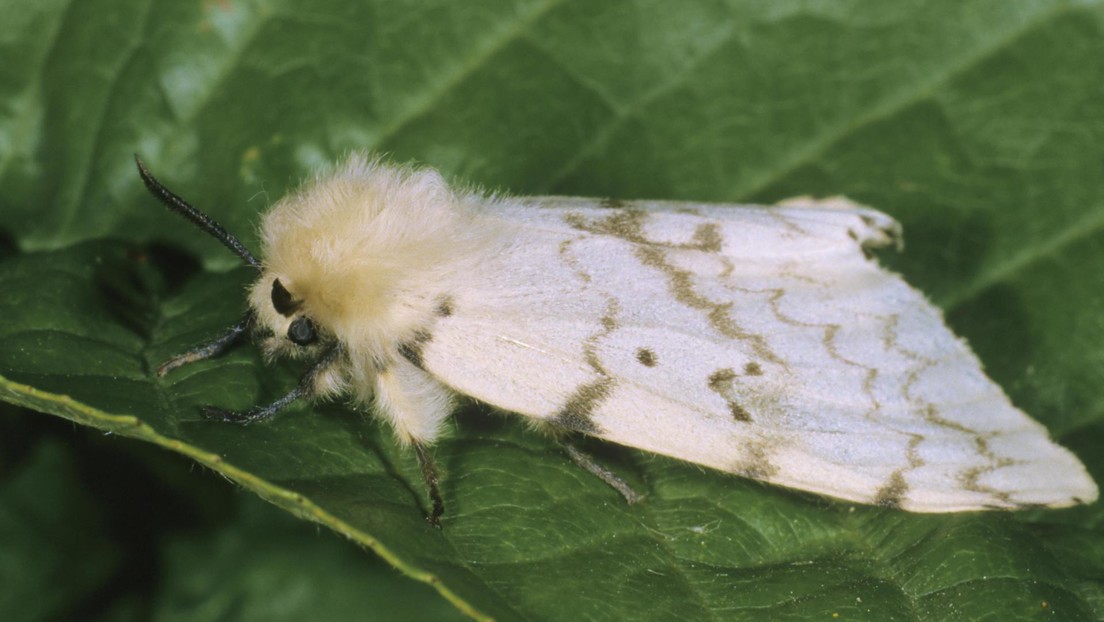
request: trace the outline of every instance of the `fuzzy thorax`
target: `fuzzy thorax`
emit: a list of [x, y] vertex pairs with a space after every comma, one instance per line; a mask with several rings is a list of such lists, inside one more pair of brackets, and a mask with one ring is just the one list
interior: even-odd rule
[[[435, 170], [395, 166], [355, 156], [332, 173], [317, 178], [275, 205], [265, 216], [262, 226], [264, 272], [251, 291], [250, 301], [261, 326], [273, 329], [278, 342], [274, 354], [291, 354], [297, 348], [284, 337], [291, 321], [298, 316], [308, 316], [323, 334], [343, 344], [356, 367], [385, 366], [394, 358], [395, 346], [432, 321], [434, 302], [478, 266], [478, 256], [487, 249], [490, 231], [474, 207], [487, 199], [452, 189]], [[285, 317], [274, 308], [271, 296], [274, 279], [278, 279], [298, 306], [293, 314]]]

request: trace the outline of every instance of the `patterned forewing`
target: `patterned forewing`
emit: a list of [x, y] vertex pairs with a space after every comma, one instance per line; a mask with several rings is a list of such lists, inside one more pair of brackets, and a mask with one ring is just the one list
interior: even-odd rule
[[973, 353], [945, 327], [940, 313], [919, 293], [866, 255], [867, 248], [895, 242], [896, 223], [878, 212], [841, 202], [772, 208], [655, 203], [598, 207], [592, 202], [552, 198], [509, 209], [501, 215], [519, 225], [519, 243], [510, 251], [488, 259], [482, 286], [463, 293], [454, 313], [438, 325], [423, 352], [426, 369], [456, 390], [499, 407], [635, 447], [778, 484], [850, 500], [932, 512], [1032, 505], [1064, 506], [1096, 496], [1095, 486], [1073, 454], [1050, 441], [1044, 428], [1013, 407], [998, 386], [986, 377]]

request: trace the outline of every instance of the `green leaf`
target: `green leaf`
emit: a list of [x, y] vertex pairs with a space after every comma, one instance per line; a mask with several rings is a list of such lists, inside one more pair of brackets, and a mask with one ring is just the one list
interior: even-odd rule
[[555, 445], [512, 420], [467, 408], [434, 453], [444, 471], [445, 525], [440, 532], [424, 524], [426, 502], [417, 464], [370, 415], [335, 405], [298, 406], [269, 424], [239, 427], [201, 421], [198, 404], [239, 408], [273, 398], [294, 383], [296, 366], [266, 367], [250, 347], [155, 378], [156, 364], [238, 319], [249, 274], [217, 244], [163, 212], [142, 192], [129, 154], [139, 152], [161, 179], [253, 245], [257, 213], [317, 166], [355, 148], [434, 163], [456, 178], [520, 193], [767, 202], [798, 194], [846, 195], [894, 214], [905, 225], [908, 252], [882, 259], [932, 296], [1009, 394], [1102, 477], [1104, 345], [1104, 188], [1098, 181], [1104, 158], [1104, 9], [1101, 2], [686, 2], [682, 3], [519, 1], [369, 3], [329, 0], [303, 8], [282, 2], [149, 3], [91, 1], [1, 4], [0, 42], [10, 62], [0, 77], [0, 228], [11, 243], [0, 268], [0, 399], [179, 451], [302, 518], [319, 522], [374, 550], [405, 573], [431, 584], [469, 615], [500, 618], [929, 619], [1097, 619], [1104, 616], [1101, 505], [1060, 512], [926, 516], [838, 504], [615, 447], [593, 445], [600, 458], [649, 496], [635, 507], [574, 466]]
[[383, 622], [421, 619], [442, 621], [466, 619], [443, 599], [437, 598], [429, 586], [406, 580], [384, 563], [365, 563], [363, 552], [326, 533], [318, 534], [290, 516], [281, 515], [258, 500], [246, 500], [237, 519], [211, 537], [207, 534], [180, 536], [169, 541], [164, 548], [163, 583], [154, 598], [154, 619], [165, 622], [173, 620], [201, 621], [206, 620], [276, 621], [373, 619]]
[[[76, 429], [63, 420], [20, 411], [4, 404], [2, 455], [10, 464], [0, 481], [0, 576], [6, 589], [0, 595], [0, 613], [5, 621], [74, 619], [239, 620], [333, 620], [361, 618], [370, 612], [372, 620], [463, 619], [462, 614], [434, 594], [432, 587], [408, 580], [381, 561], [369, 563], [362, 551], [249, 495], [235, 495], [218, 476], [196, 472], [191, 460], [138, 441], [106, 438], [89, 429]], [[33, 445], [22, 452], [14, 447], [19, 436]]]
[[74, 604], [87, 598], [118, 569], [121, 557], [100, 534], [104, 527], [103, 517], [94, 500], [80, 485], [72, 459], [64, 445], [56, 440], [39, 444], [15, 470], [6, 472], [0, 480], [0, 542], [4, 545], [0, 558], [0, 581], [5, 587], [0, 593], [0, 611], [5, 619], [14, 622], [64, 618]]

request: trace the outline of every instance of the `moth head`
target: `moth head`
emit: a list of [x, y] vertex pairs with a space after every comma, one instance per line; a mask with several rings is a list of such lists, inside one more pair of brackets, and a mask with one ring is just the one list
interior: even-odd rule
[[407, 324], [421, 319], [411, 305], [428, 295], [420, 289], [428, 282], [436, 282], [444, 267], [454, 266], [453, 256], [465, 241], [455, 233], [471, 229], [456, 221], [456, 196], [439, 173], [433, 170], [384, 165], [377, 160], [354, 156], [336, 168], [323, 173], [277, 201], [263, 217], [260, 228], [264, 269], [249, 298], [260, 325], [269, 329], [285, 344], [295, 345], [313, 333], [321, 340], [339, 340], [351, 351], [377, 351], [408, 328]]
[[210, 217], [170, 191], [157, 181], [136, 155], [135, 159], [141, 177], [148, 190], [171, 210], [181, 215], [222, 243], [250, 266], [262, 273], [250, 296], [254, 324], [263, 336], [262, 344], [267, 353], [274, 354], [305, 352], [313, 352], [320, 343], [327, 341], [328, 331], [320, 327], [308, 313], [310, 306], [304, 304], [304, 298], [295, 294], [281, 279], [263, 266], [238, 238], [229, 233]]
[[250, 303], [255, 321], [262, 336], [261, 346], [269, 356], [292, 355], [315, 351], [314, 346], [330, 341], [331, 331], [311, 315], [310, 308], [303, 297], [295, 293], [295, 284], [289, 281], [285, 286], [286, 275], [283, 279], [266, 270], [250, 292]]
[[[483, 237], [462, 233], [477, 230], [466, 223], [466, 210], [453, 209], [460, 199], [436, 170], [385, 165], [376, 159], [354, 156], [338, 167], [307, 183], [272, 206], [260, 226], [263, 262], [254, 257], [241, 242], [207, 216], [167, 190], [138, 162], [142, 178], [150, 192], [167, 206], [212, 235], [258, 271], [259, 277], [248, 294], [253, 321], [264, 350], [270, 355], [295, 355], [314, 351], [337, 340], [351, 350], [385, 350], [389, 340], [424, 320], [421, 311], [431, 312], [435, 292], [425, 283], [438, 283], [466, 248], [483, 246]], [[413, 308], [424, 299], [424, 310]]]

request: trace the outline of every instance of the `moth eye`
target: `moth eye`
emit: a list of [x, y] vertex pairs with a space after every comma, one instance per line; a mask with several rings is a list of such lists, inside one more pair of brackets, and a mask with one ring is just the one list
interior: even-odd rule
[[317, 332], [311, 320], [306, 317], [299, 317], [292, 322], [289, 327], [287, 333], [287, 338], [294, 343], [301, 346], [309, 345], [317, 340]]

